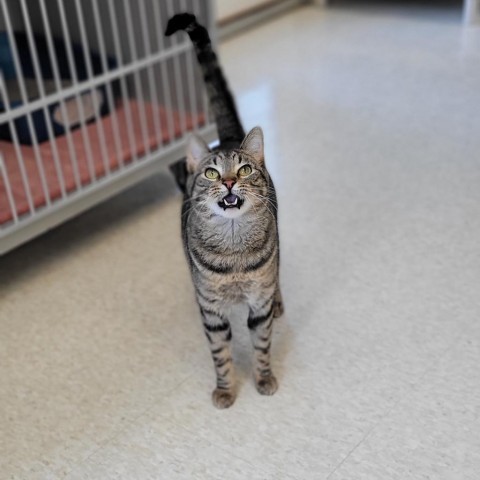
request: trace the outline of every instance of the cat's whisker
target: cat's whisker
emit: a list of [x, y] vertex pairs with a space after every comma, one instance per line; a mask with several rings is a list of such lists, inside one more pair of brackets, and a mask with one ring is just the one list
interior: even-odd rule
[[275, 190], [272, 186], [266, 185], [262, 186], [252, 185], [250, 183], [249, 187], [251, 188], [260, 189], [266, 189], [270, 191], [275, 191]]
[[[267, 200], [269, 200], [271, 203], [271, 200], [268, 195], [268, 191], [267, 194], [266, 194], [258, 189], [256, 191], [252, 191], [252, 193], [256, 194], [261, 196]], [[273, 190], [272, 192], [274, 192]]]
[[207, 200], [203, 200], [203, 201], [199, 203], [193, 204], [186, 210], [182, 213], [182, 217], [189, 213], [193, 210], [200, 210], [207, 205]]
[[[274, 219], [276, 217], [266, 204], [261, 201], [261, 198], [260, 200], [264, 207], [269, 213]], [[255, 201], [251, 199], [253, 198], [249, 196], [248, 196], [249, 194], [247, 194], [248, 197], [251, 203], [253, 208], [255, 208]], [[260, 213], [259, 215], [257, 210], [255, 213], [256, 213], [257, 218], [261, 218]], [[254, 195], [251, 192], [250, 195]]]
[[249, 188], [262, 193], [262, 194], [275, 193], [275, 189], [273, 187], [267, 186], [261, 186], [249, 185]]
[[255, 192], [250, 192], [250, 194], [260, 201], [269, 212], [272, 216], [274, 216], [273, 212], [270, 209], [269, 205], [276, 210], [277, 210], [277, 207], [267, 198], [254, 193]]
[[198, 199], [198, 198], [206, 196], [205, 195], [203, 192], [199, 194], [191, 197], [186, 198], [184, 201], [185, 202], [191, 202]]
[[256, 219], [260, 219], [257, 208], [256, 209], [255, 203], [249, 196], [247, 192], [244, 193], [244, 194], [250, 201], [252, 207], [254, 211], [255, 220]]

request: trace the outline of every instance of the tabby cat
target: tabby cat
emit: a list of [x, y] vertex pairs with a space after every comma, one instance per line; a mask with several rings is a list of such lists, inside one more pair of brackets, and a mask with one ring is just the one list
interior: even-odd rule
[[194, 15], [186, 13], [176, 15], [169, 20], [166, 32], [167, 37], [179, 30], [186, 30], [193, 44], [203, 73], [212, 112], [215, 116], [220, 142], [219, 147], [211, 150], [201, 138], [195, 135], [190, 138], [187, 150], [187, 157], [171, 167], [184, 194], [182, 213], [182, 236], [204, 328], [209, 344], [216, 372], [216, 387], [212, 395], [213, 404], [219, 408], [228, 408], [234, 403], [236, 396], [234, 373], [230, 346], [232, 334], [227, 312], [232, 304], [245, 303], [249, 306], [248, 324], [254, 349], [254, 377], [257, 390], [264, 395], [273, 395], [277, 389], [277, 381], [271, 370], [270, 359], [273, 319], [281, 315], [283, 308], [279, 284], [279, 245], [277, 223], [277, 201], [274, 186], [265, 166], [263, 134], [259, 127], [255, 127], [246, 136], [240, 122], [232, 95], [229, 90], [206, 29], [198, 24]]

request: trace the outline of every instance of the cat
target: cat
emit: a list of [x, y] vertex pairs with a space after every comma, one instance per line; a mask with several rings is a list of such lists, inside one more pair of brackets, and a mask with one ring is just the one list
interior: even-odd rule
[[208, 31], [197, 22], [194, 14], [184, 13], [175, 15], [169, 20], [165, 34], [169, 36], [181, 29], [187, 32], [193, 44], [203, 74], [211, 109], [215, 118], [220, 144], [213, 150], [198, 135], [192, 135], [188, 141], [186, 158], [174, 164], [172, 170], [184, 194], [182, 210], [182, 237], [205, 333], [207, 337], [216, 372], [216, 386], [212, 394], [213, 404], [218, 408], [229, 408], [237, 398], [231, 348], [232, 332], [227, 312], [232, 304], [247, 303], [249, 312], [247, 322], [254, 350], [254, 379], [258, 392], [264, 395], [273, 395], [279, 386], [271, 368], [270, 360], [273, 320], [284, 312], [279, 282], [279, 242], [277, 220], [277, 201], [275, 188], [265, 165], [263, 132], [260, 127], [255, 127], [246, 135], [239, 119], [234, 100], [212, 47]]

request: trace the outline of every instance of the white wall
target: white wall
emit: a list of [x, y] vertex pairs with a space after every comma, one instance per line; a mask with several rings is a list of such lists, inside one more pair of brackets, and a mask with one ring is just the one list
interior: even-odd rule
[[243, 13], [244, 11], [263, 5], [261, 4], [272, 3], [271, 0], [215, 0], [216, 5], [216, 15], [218, 20], [222, 20], [231, 16]]

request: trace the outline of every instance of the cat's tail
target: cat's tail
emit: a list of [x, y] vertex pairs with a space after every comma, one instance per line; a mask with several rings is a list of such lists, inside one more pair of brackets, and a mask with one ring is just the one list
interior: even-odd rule
[[180, 30], [184, 30], [189, 36], [195, 48], [196, 55], [202, 70], [209, 100], [211, 109], [215, 117], [220, 143], [224, 145], [239, 145], [246, 136], [238, 115], [233, 97], [229, 89], [216, 55], [213, 50], [210, 38], [206, 28], [197, 23], [195, 15], [189, 13], [175, 14], [168, 22], [165, 35], [169, 36]]

